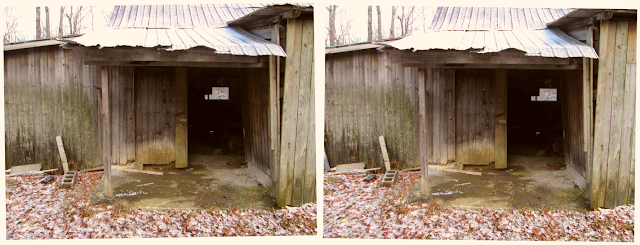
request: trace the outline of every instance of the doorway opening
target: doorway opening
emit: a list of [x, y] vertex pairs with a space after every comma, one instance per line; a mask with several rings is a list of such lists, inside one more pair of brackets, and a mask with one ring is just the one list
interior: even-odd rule
[[508, 99], [507, 113], [508, 117], [507, 138], [507, 153], [531, 160], [542, 157], [549, 157], [555, 160], [545, 159], [551, 167], [558, 169], [564, 168], [564, 152], [562, 112], [561, 96], [561, 71], [547, 70], [510, 70], [508, 78]]

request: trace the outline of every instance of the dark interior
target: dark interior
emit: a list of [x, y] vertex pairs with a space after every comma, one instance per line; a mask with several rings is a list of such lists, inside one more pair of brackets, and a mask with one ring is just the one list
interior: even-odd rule
[[[508, 144], [507, 149], [509, 153], [513, 153], [521, 155], [538, 156], [562, 156], [564, 151], [563, 144], [562, 112], [560, 91], [561, 89], [561, 75], [560, 71], [547, 70], [510, 70], [508, 80], [508, 94], [507, 119], [508, 123], [507, 140]], [[532, 101], [532, 96], [539, 96], [540, 88], [557, 88], [557, 101]]]
[[[224, 68], [190, 68], [188, 81], [188, 151], [192, 153], [211, 155], [244, 155], [243, 138], [243, 125], [241, 95], [240, 69]], [[228, 100], [209, 100], [205, 99], [205, 95], [212, 94], [212, 87], [229, 87]]]

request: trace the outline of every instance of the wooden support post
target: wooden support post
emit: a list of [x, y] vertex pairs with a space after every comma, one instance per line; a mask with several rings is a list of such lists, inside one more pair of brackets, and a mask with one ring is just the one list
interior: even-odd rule
[[187, 81], [187, 67], [176, 67], [176, 96], [175, 119], [175, 141], [176, 157], [175, 168], [186, 168], [188, 165], [188, 124], [187, 120], [188, 116], [187, 105], [188, 90]]
[[[277, 181], [279, 179], [280, 141], [280, 57], [276, 56], [270, 56], [269, 61], [269, 90], [269, 99], [270, 127], [269, 125], [270, 133], [270, 148], [272, 151], [272, 157], [270, 167], [272, 175], [272, 183], [276, 183], [271, 187], [274, 195], [276, 197], [278, 188]], [[279, 28], [280, 26], [277, 22], [273, 27], [271, 41], [272, 42], [279, 45], [280, 36], [279, 33]]]
[[102, 128], [102, 161], [104, 168], [105, 197], [112, 197], [111, 176], [111, 133], [110, 114], [109, 91], [109, 83], [108, 66], [101, 66], [101, 106]]
[[[586, 176], [585, 175], [586, 183], [586, 190], [591, 190], [591, 183], [593, 164], [593, 148], [594, 132], [593, 125], [594, 121], [593, 114], [593, 69], [594, 61], [590, 58], [583, 58], [583, 105], [584, 110], [583, 114], [584, 126], [583, 124], [584, 132], [584, 150], [586, 153], [586, 164], [585, 168]], [[587, 31], [587, 45], [593, 47], [593, 25], [590, 25]], [[587, 191], [586, 193], [589, 198], [591, 192]], [[589, 72], [584, 72], [586, 69]]]
[[503, 69], [496, 70], [495, 83], [496, 102], [495, 115], [495, 169], [502, 169], [507, 168], [507, 71]]
[[419, 135], [418, 139], [419, 161], [421, 169], [421, 191], [422, 195], [429, 195], [428, 180], [428, 174], [427, 151], [427, 143], [426, 106], [426, 90], [425, 69], [420, 69], [418, 73], [418, 87], [419, 119]]

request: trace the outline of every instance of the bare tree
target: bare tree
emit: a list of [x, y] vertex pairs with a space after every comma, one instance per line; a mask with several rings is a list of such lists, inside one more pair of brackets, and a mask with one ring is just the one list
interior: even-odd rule
[[74, 12], [74, 8], [71, 5], [70, 9], [71, 10], [64, 15], [67, 19], [69, 23], [69, 27], [70, 33], [68, 33], [72, 35], [76, 34], [80, 34], [83, 27], [82, 22], [83, 19], [88, 15], [87, 11], [83, 11], [83, 6], [79, 6]]
[[372, 41], [373, 32], [372, 15], [372, 6], [368, 6], [368, 34], [367, 41]]
[[335, 25], [336, 13], [337, 5], [330, 5], [326, 8], [329, 12], [329, 25], [328, 29], [329, 33], [328, 35], [329, 41], [329, 46], [333, 46], [337, 44], [336, 31]]
[[63, 25], [64, 15], [65, 7], [63, 6], [61, 6], [60, 11], [59, 24], [58, 33], [58, 37], [64, 36], [63, 35]]
[[401, 14], [397, 16], [401, 26], [401, 34], [402, 36], [406, 36], [411, 35], [412, 32], [414, 28], [413, 24], [420, 14], [419, 13], [417, 14], [415, 10], [415, 6], [402, 6], [401, 9]]
[[376, 6], [377, 11], [378, 31], [378, 35], [377, 40], [381, 40], [383, 39], [382, 28], [381, 13], [380, 6]]
[[5, 30], [3, 38], [3, 43], [13, 42], [17, 41], [17, 36], [18, 32], [17, 28], [19, 16], [17, 16], [13, 13], [13, 9], [8, 7], [4, 7], [5, 21]]
[[34, 39], [41, 39], [42, 37], [41, 28], [40, 11], [40, 6], [36, 7], [36, 38]]
[[47, 38], [51, 38], [50, 17], [49, 19], [49, 7], [47, 6], [45, 6], [45, 11], [46, 15], [45, 26], [46, 33], [45, 37]]
[[395, 36], [394, 30], [395, 28], [394, 21], [396, 17], [396, 11], [397, 7], [396, 6], [392, 6], [391, 21], [390, 26], [391, 24], [390, 31], [390, 38], [394, 38]]

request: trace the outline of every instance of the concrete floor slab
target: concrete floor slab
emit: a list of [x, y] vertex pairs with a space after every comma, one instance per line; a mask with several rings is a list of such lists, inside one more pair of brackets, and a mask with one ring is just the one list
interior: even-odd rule
[[444, 171], [442, 166], [429, 166], [429, 183], [430, 197], [421, 196], [419, 183], [412, 188], [408, 199], [415, 202], [434, 202], [441, 206], [468, 209], [559, 209], [580, 210], [589, 209], [589, 203], [583, 190], [579, 189], [565, 170], [557, 170], [550, 168], [547, 164], [562, 163], [563, 159], [559, 157], [547, 157], [525, 156], [513, 154], [508, 154], [508, 168], [504, 170], [492, 169], [492, 166], [488, 166], [489, 170], [481, 171], [483, 176], [477, 176]]
[[212, 155], [205, 155], [189, 153], [189, 168], [177, 170], [165, 170], [163, 176], [152, 175], [141, 173], [127, 172], [122, 169], [129, 167], [135, 167], [135, 165], [125, 166], [112, 165], [112, 174], [111, 178], [114, 198], [110, 199], [104, 197], [104, 178], [92, 189], [92, 203], [96, 204], [105, 203], [120, 203], [126, 207], [148, 209], [190, 209], [213, 208], [219, 209], [238, 208], [270, 209], [276, 206], [275, 200], [268, 189], [260, 185], [256, 179], [251, 175], [246, 167], [237, 168], [226, 164], [237, 161], [244, 162], [244, 156]]

